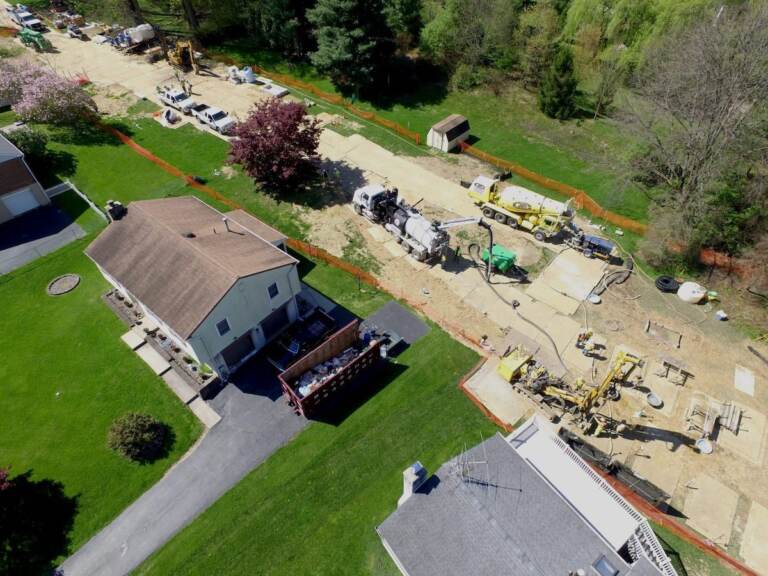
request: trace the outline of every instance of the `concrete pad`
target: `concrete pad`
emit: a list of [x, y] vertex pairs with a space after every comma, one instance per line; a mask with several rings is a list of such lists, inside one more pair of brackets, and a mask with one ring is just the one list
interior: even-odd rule
[[562, 314], [569, 316], [574, 314], [578, 309], [580, 302], [566, 295], [556, 291], [548, 285], [543, 277], [538, 277], [534, 282], [529, 285], [526, 291], [527, 295], [550, 306]]
[[683, 513], [688, 517], [687, 524], [715, 543], [725, 547], [730, 541], [732, 528], [739, 494], [711, 476], [701, 475], [688, 484]]
[[664, 442], [648, 442], [640, 444], [634, 444], [635, 454], [631, 468], [637, 474], [650, 482], [671, 496], [676, 492], [682, 471], [680, 450], [674, 451], [670, 450], [668, 444]]
[[562, 353], [570, 347], [575, 348], [575, 340], [578, 334], [581, 330], [581, 324], [571, 318], [563, 316], [559, 314], [554, 314], [543, 326], [546, 331], [556, 344], [558, 352]]
[[564, 350], [560, 350], [560, 354], [564, 362], [577, 373], [584, 374], [589, 374], [591, 371], [593, 362], [593, 358], [590, 357], [583, 354], [581, 350], [577, 349], [573, 343], [569, 343]]
[[221, 421], [221, 416], [203, 400], [198, 396], [189, 403], [189, 407], [192, 411], [205, 426], [210, 429]]
[[376, 225], [367, 228], [368, 234], [376, 241], [382, 243], [392, 240], [392, 235], [386, 231], [383, 227]]
[[[659, 409], [655, 409], [649, 408], [649, 410], [660, 413], [670, 418], [673, 416], [680, 392], [682, 387], [672, 382], [666, 378], [660, 376], [653, 370], [648, 370], [645, 376], [644, 385], [648, 388], [663, 400], [663, 406]], [[646, 393], [638, 393], [644, 398]]]
[[734, 383], [736, 389], [750, 396], [754, 397], [755, 393], [755, 377], [752, 371], [744, 367], [738, 365], [735, 366]]
[[601, 279], [607, 265], [600, 260], [586, 258], [580, 253], [574, 250], [564, 250], [547, 267], [541, 275], [546, 284], [556, 292], [566, 295], [578, 301], [584, 301]]
[[391, 240], [382, 244], [386, 250], [395, 257], [402, 257], [406, 255], [405, 251], [395, 240]]
[[405, 261], [413, 267], [417, 271], [422, 271], [432, 267], [429, 263], [420, 262], [411, 256], [406, 256]]
[[198, 396], [197, 392], [189, 385], [183, 377], [174, 370], [169, 370], [162, 375], [162, 378], [165, 382], [183, 403], [187, 404], [196, 397]]
[[750, 567], [751, 567], [761, 574], [768, 574], [768, 546], [766, 546], [766, 539], [768, 536], [768, 509], [757, 502], [753, 500], [751, 504], [750, 510], [746, 525], [743, 533], [740, 554]]
[[496, 371], [499, 362], [498, 358], [487, 361], [467, 382], [465, 386], [496, 418], [509, 425], [514, 425], [517, 421], [533, 412], [533, 405], [521, 394], [515, 391], [513, 385], [503, 379]]
[[151, 346], [147, 345], [137, 349], [136, 352], [139, 357], [146, 362], [156, 375], [161, 376], [169, 370], [171, 369], [171, 365]]
[[742, 409], [742, 416], [738, 433], [736, 434], [721, 428], [718, 433], [716, 441], [719, 446], [756, 464], [762, 464], [764, 456], [764, 451], [766, 428], [766, 415], [745, 406], [734, 403], [737, 407]]
[[133, 330], [130, 330], [122, 336], [121, 335], [121, 339], [132, 351], [137, 349], [145, 344], [145, 339], [139, 335]]

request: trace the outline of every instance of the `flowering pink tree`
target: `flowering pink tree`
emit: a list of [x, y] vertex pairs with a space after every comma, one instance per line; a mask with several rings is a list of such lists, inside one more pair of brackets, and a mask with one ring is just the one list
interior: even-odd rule
[[0, 99], [10, 100], [14, 111], [22, 120], [59, 125], [71, 125], [96, 112], [96, 106], [93, 100], [76, 81], [67, 79], [46, 68], [34, 65], [5, 63], [0, 65]]
[[270, 99], [255, 105], [247, 120], [237, 125], [233, 132], [234, 137], [231, 143], [230, 161], [241, 165], [249, 176], [273, 189], [284, 189], [293, 184], [314, 171], [313, 161], [318, 158], [317, 151], [321, 129], [318, 121], [308, 115], [304, 105], [293, 102], [282, 102], [276, 99]]

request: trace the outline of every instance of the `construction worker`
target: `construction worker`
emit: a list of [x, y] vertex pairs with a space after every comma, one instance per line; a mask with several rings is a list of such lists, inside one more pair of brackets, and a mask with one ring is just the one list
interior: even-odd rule
[[593, 331], [585, 329], [578, 334], [575, 345], [577, 349], [580, 349], [585, 356], [591, 356], [594, 352], [596, 348], [596, 344], [593, 338]]

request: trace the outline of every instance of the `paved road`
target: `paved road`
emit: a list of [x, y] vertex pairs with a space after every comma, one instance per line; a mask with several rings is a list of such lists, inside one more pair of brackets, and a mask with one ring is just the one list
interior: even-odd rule
[[188, 456], [177, 464], [156, 484], [65, 562], [61, 567], [66, 576], [114, 576], [126, 574], [135, 568], [278, 448], [287, 442], [306, 425], [306, 421], [293, 413], [282, 399], [279, 387], [270, 369], [258, 360], [240, 370], [236, 382], [228, 385], [209, 403], [223, 416], [222, 421], [211, 430]]

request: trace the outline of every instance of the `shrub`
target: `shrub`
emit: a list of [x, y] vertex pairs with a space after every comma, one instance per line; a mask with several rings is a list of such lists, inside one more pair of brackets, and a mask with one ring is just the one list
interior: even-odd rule
[[108, 444], [111, 449], [134, 461], [145, 462], [154, 460], [162, 456], [166, 450], [170, 435], [167, 425], [147, 414], [135, 413], [127, 413], [113, 422], [108, 435]]
[[25, 156], [28, 159], [43, 159], [47, 155], [48, 135], [40, 130], [25, 126], [15, 130], [9, 131], [6, 138], [13, 143]]

